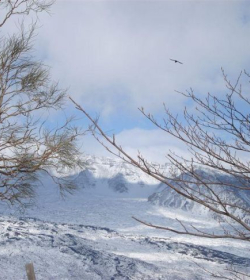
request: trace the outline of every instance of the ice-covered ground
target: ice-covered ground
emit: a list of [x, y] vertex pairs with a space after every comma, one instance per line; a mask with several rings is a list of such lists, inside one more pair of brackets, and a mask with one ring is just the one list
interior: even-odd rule
[[[140, 224], [130, 217], [134, 216], [153, 223], [179, 228], [180, 226], [176, 218], [189, 222], [201, 229], [204, 228], [216, 231], [217, 222], [199, 215], [194, 216], [187, 212], [172, 210], [151, 205], [147, 201], [147, 196], [156, 189], [157, 185], [140, 184], [132, 179], [129, 186], [133, 188], [124, 193], [117, 193], [100, 178], [96, 176], [94, 187], [79, 188], [74, 194], [63, 199], [49, 178], [43, 178], [44, 186], [40, 186], [37, 191], [37, 201], [33, 206], [22, 212], [15, 209], [0, 205], [0, 279], [13, 279], [17, 280], [26, 279], [24, 265], [29, 262], [34, 262], [37, 279], [85, 279], [89, 280], [102, 279], [150, 279], [154, 280], [159, 279], [213, 279], [210, 273], [226, 275], [226, 270], [231, 264], [244, 270], [250, 266], [250, 245], [239, 241], [203, 239], [195, 237], [175, 235], [175, 234], [150, 228]], [[132, 174], [127, 174], [130, 178]]]

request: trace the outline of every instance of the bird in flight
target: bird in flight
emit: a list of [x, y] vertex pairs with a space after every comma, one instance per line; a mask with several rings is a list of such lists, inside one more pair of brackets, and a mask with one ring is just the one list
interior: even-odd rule
[[183, 64], [183, 63], [179, 61], [174, 59], [170, 59], [170, 60], [175, 62], [176, 63]]

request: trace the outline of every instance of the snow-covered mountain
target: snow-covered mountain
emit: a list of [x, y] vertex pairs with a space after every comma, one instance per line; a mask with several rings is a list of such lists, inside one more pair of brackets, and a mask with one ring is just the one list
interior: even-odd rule
[[[102, 194], [111, 195], [117, 194], [121, 196], [130, 197], [128, 196], [148, 197], [148, 201], [155, 205], [161, 206], [208, 215], [208, 210], [204, 207], [180, 195], [166, 185], [162, 183], [161, 184], [153, 178], [127, 163], [117, 159], [92, 157], [88, 157], [86, 163], [86, 169], [75, 176], [75, 182], [78, 188], [87, 188]], [[241, 207], [250, 208], [250, 192], [232, 187], [229, 185], [243, 185], [240, 181], [234, 177], [209, 170], [201, 169], [196, 170], [197, 175], [205, 181], [221, 182], [227, 186], [221, 186], [220, 184], [213, 186], [217, 194], [219, 194], [221, 200], [229, 203], [238, 205]], [[187, 174], [181, 174], [182, 179], [193, 182], [188, 185], [195, 191], [197, 190], [197, 185], [191, 177]], [[213, 195], [207, 188], [203, 188], [203, 192], [209, 197]], [[167, 173], [167, 165], [161, 165], [159, 167], [161, 171]], [[233, 209], [234, 213], [241, 216], [241, 212], [237, 209]], [[173, 181], [170, 182], [180, 189], [180, 185]], [[245, 219], [249, 219], [249, 217], [244, 217]]]
[[[183, 201], [173, 193], [173, 197], [168, 196], [169, 201], [166, 208], [148, 202], [148, 196], [154, 203], [161, 204], [160, 198], [162, 195], [162, 205], [167, 192], [166, 187], [129, 165], [119, 160], [93, 157], [88, 157], [85, 170], [78, 170], [75, 175], [70, 176], [79, 188], [71, 195], [61, 196], [58, 188], [50, 177], [41, 172], [40, 177], [42, 184], [38, 185], [36, 190], [37, 196], [32, 206], [20, 212], [18, 208], [10, 208], [0, 203], [0, 280], [26, 280], [24, 265], [29, 262], [34, 262], [37, 279], [62, 280], [74, 279], [79, 280], [85, 279], [94, 280], [139, 280], [143, 279], [152, 280], [205, 280], [216, 279], [209, 272], [219, 275], [231, 275], [225, 269], [229, 265], [233, 265], [245, 273], [250, 265], [250, 246], [240, 241], [202, 239], [180, 235], [147, 227], [133, 220], [132, 216], [161, 225], [165, 224], [178, 230], [182, 229], [178, 220], [188, 221], [201, 230], [218, 231], [218, 223], [215, 219], [205, 218], [180, 209], [192, 210], [191, 204], [184, 207]], [[167, 166], [159, 166], [163, 171]]]
[[[88, 156], [86, 159], [86, 166], [84, 170], [80, 170], [75, 174], [68, 177], [71, 180], [73, 180], [78, 189], [76, 193], [78, 197], [89, 195], [98, 195], [107, 197], [130, 198], [136, 198], [147, 199], [149, 203], [154, 205], [176, 210], [176, 209], [192, 213], [197, 213], [206, 217], [210, 216], [216, 219], [220, 219], [221, 217], [213, 213], [203, 206], [190, 200], [180, 195], [165, 184], [159, 182], [135, 167], [119, 159]], [[231, 176], [209, 170], [201, 169], [196, 170], [197, 175], [205, 181], [222, 182], [226, 186], [216, 185], [212, 187], [219, 196], [221, 200], [233, 205], [237, 205], [243, 208], [250, 208], [250, 191], [242, 190], [229, 186], [232, 185], [242, 185], [242, 182]], [[55, 200], [59, 199], [59, 194], [54, 193], [57, 188], [50, 188], [51, 182], [45, 182], [44, 186], [38, 188], [36, 205], [44, 204], [48, 197]], [[180, 177], [185, 181], [190, 181], [189, 186], [195, 193], [197, 190], [197, 185], [189, 174], [181, 174]], [[249, 215], [246, 215], [247, 211], [243, 212], [237, 208], [232, 208], [231, 211], [249, 222], [250, 218]], [[209, 190], [201, 185], [199, 188], [203, 188], [202, 192], [208, 197], [214, 196]], [[157, 167], [166, 174], [169, 166], [166, 164]], [[182, 187], [174, 181], [170, 182], [178, 188]]]
[[[113, 195], [117, 194], [121, 196], [125, 196], [127, 197], [132, 196], [147, 197], [154, 192], [159, 184], [159, 182], [131, 165], [126, 163], [119, 159], [105, 158], [91, 156], [86, 157], [86, 166], [84, 170], [80, 170], [77, 174], [72, 175], [68, 178], [72, 179], [78, 188], [79, 189], [83, 188], [89, 191], [95, 192], [104, 195]], [[164, 165], [159, 167], [163, 170], [164, 169]]]

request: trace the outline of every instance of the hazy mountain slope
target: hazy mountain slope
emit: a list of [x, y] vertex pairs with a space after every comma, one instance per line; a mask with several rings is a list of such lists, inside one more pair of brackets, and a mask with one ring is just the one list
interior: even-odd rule
[[[209, 180], [218, 182], [218, 185], [212, 187], [219, 196], [221, 200], [228, 203], [233, 204], [239, 205], [241, 207], [250, 208], [250, 191], [237, 189], [229, 185], [243, 186], [243, 183], [231, 176], [205, 170], [196, 170], [197, 174], [205, 181], [209, 181]], [[208, 215], [209, 210], [203, 206], [199, 204], [185, 198], [163, 183], [159, 185], [159, 186], [156, 192], [149, 196], [148, 200], [151, 204], [167, 207], [174, 209], [180, 209], [186, 211], [194, 212], [202, 214]], [[234, 213], [241, 216], [245, 219], [250, 220], [249, 216], [244, 214], [238, 209], [231, 209]], [[212, 193], [206, 188], [201, 185], [199, 187], [208, 197], [211, 196], [212, 198]], [[185, 180], [191, 181], [194, 179], [186, 174], [182, 174], [182, 179]], [[194, 195], [197, 189], [197, 185], [193, 183], [189, 183], [189, 185], [194, 191]], [[170, 181], [177, 189], [181, 187], [181, 183], [180, 185], [174, 181]], [[222, 181], [226, 186], [219, 185]]]
[[[86, 158], [86, 168], [69, 177], [69, 178], [74, 180], [79, 189], [85, 188], [102, 195], [108, 195], [112, 196], [118, 194], [126, 195], [127, 197], [136, 196], [143, 197], [147, 197], [155, 191], [157, 186], [158, 186], [159, 182], [149, 176], [131, 165], [122, 161], [118, 159], [105, 158], [91, 157], [90, 156]], [[164, 165], [159, 168], [164, 169]]]

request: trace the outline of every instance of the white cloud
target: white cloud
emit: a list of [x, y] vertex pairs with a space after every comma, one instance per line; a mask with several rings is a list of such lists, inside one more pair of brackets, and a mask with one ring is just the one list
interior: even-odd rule
[[[117, 144], [122, 146], [124, 151], [136, 159], [139, 151], [149, 162], [167, 163], [166, 155], [171, 151], [182, 156], [190, 157], [186, 147], [183, 143], [176, 141], [176, 139], [170, 136], [166, 133], [162, 131], [155, 129], [151, 130], [147, 130], [139, 128], [133, 128], [135, 129], [125, 130], [117, 134], [115, 138]], [[82, 138], [82, 150], [89, 154], [93, 154], [97, 156], [108, 156], [112, 157], [113, 155], [109, 153], [106, 149], [91, 136], [90, 135]]]
[[[180, 145], [158, 130], [141, 129], [147, 127], [143, 119], [138, 117], [137, 108], [143, 106], [148, 111], [158, 115], [164, 101], [171, 110], [178, 112], [183, 110], [184, 98], [173, 90], [183, 91], [191, 87], [199, 94], [210, 92], [219, 95], [225, 88], [220, 69], [221, 65], [231, 77], [236, 78], [240, 71], [250, 66], [250, 55], [249, 51], [250, 37], [250, 1], [64, 1], [60, 0], [53, 7], [51, 16], [43, 14], [40, 18], [41, 27], [38, 31], [36, 49], [40, 58], [52, 67], [53, 76], [60, 81], [62, 86], [70, 87], [69, 94], [77, 100], [83, 107], [92, 112], [100, 113], [102, 119], [106, 120], [105, 129], [114, 129], [117, 134], [117, 138], [128, 151], [135, 155], [138, 149], [152, 161], [165, 161], [165, 155], [169, 149], [174, 150], [184, 155], [187, 149]], [[103, 154], [107, 155], [103, 147], [97, 145], [93, 138], [84, 137], [82, 149], [88, 153]], [[170, 58], [177, 59], [183, 61], [183, 65], [173, 63]]]
[[[229, 74], [237, 75], [241, 69], [248, 66], [250, 58], [248, 47], [250, 42], [250, 26], [249, 21], [245, 20], [249, 15], [242, 6], [244, 2], [179, 1], [139, 2], [135, 1], [117, 2], [112, 1], [90, 2], [60, 2], [53, 7], [53, 15], [42, 20], [44, 24], [40, 31], [39, 44], [48, 64], [52, 65], [54, 75], [66, 85], [70, 85], [72, 95], [83, 104], [107, 115], [127, 111], [133, 111], [139, 106], [143, 106], [154, 112], [158, 111], [163, 101], [170, 107], [177, 108], [182, 104], [183, 98], [175, 93], [174, 89], [183, 90], [191, 86], [198, 92], [217, 92], [224, 89], [224, 85], [219, 67], [223, 66]], [[182, 65], [174, 64], [168, 58], [177, 58], [185, 63]]]

